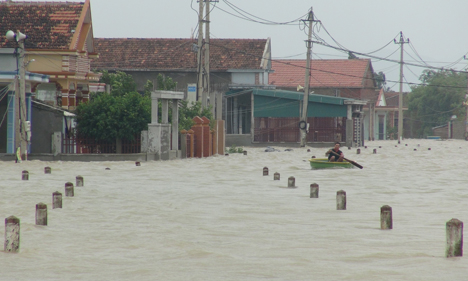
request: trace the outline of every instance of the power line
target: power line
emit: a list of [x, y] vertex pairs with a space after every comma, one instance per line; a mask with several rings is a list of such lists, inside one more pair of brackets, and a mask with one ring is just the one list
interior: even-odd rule
[[265, 19], [259, 17], [247, 12], [244, 10], [236, 6], [230, 2], [226, 0], [223, 0], [229, 8], [230, 8], [239, 15], [237, 15], [225, 10], [218, 6], [216, 6], [216, 8], [228, 14], [241, 19], [256, 23], [267, 25], [299, 25], [299, 21], [298, 23], [293, 23], [298, 21], [302, 18], [307, 15], [307, 13], [293, 20], [285, 22], [278, 22]]

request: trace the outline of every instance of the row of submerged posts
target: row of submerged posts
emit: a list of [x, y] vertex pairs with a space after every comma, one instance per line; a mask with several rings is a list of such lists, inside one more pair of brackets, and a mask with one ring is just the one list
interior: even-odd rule
[[[446, 249], [445, 253], [446, 257], [454, 257], [463, 256], [463, 222], [454, 218], [447, 222], [446, 223]], [[380, 208], [380, 228], [383, 230], [388, 230], [393, 229], [393, 222], [392, 207], [385, 205]], [[336, 192], [336, 210], [346, 210], [346, 193], [343, 189]], [[313, 182], [310, 186], [310, 198], [319, 198], [319, 185]], [[295, 178], [292, 176], [288, 178], [288, 188], [298, 188], [295, 184]], [[263, 176], [269, 176], [269, 171], [268, 167], [263, 167]], [[280, 173], [275, 172], [273, 176], [273, 180], [280, 180]], [[376, 154], [376, 149], [374, 149], [374, 154]], [[361, 152], [358, 148], [358, 154]]]
[[[11, 253], [18, 253], [20, 248], [20, 219], [14, 216], [10, 216], [5, 219], [5, 231], [4, 252]], [[48, 216], [47, 205], [41, 202], [36, 205], [35, 220], [35, 224], [38, 225], [47, 226], [48, 220]], [[58, 191], [52, 193], [52, 209], [62, 208], [62, 193]], [[72, 182], [66, 182], [65, 185], [65, 197], [74, 197], [74, 186]], [[84, 186], [84, 180], [82, 176], [76, 176], [76, 186], [80, 187]], [[29, 172], [26, 170], [22, 170], [22, 180], [29, 180]], [[44, 174], [51, 174], [52, 170], [50, 167], [44, 167]]]

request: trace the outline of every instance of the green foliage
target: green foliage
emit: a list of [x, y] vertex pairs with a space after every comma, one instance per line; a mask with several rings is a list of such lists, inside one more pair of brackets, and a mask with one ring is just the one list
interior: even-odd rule
[[94, 138], [98, 140], [106, 140], [110, 141], [119, 138], [132, 140], [135, 134], [139, 134], [143, 130], [147, 130], [147, 124], [151, 122], [151, 107], [150, 98], [141, 96], [138, 92], [131, 92], [121, 96], [117, 96], [106, 94], [102, 94], [96, 97], [91, 101], [87, 103], [82, 103], [78, 105], [75, 112], [77, 116], [77, 129], [80, 135], [87, 137]]
[[154, 88], [154, 85], [152, 81], [151, 80], [147, 80], [147, 81], [144, 86], [144, 96], [151, 97], [151, 92]]
[[377, 88], [380, 89], [383, 87], [385, 90], [386, 84], [386, 77], [384, 73], [380, 71], [381, 72], [375, 73], [374, 71], [374, 80]]
[[[87, 103], [82, 103], [76, 108], [77, 122], [77, 129], [80, 135], [101, 140], [113, 140], [120, 138], [131, 140], [135, 134], [139, 134], [142, 130], [146, 130], [148, 125], [151, 121], [151, 92], [154, 88], [153, 82], [148, 80], [144, 87], [144, 95], [139, 94], [136, 90], [136, 85], [132, 77], [123, 72], [111, 73], [104, 71], [100, 81], [111, 85], [111, 94], [104, 93], [94, 94], [92, 99]], [[190, 106], [187, 101], [180, 101], [179, 108], [179, 130], [186, 129], [190, 129], [194, 124], [192, 119], [196, 116], [205, 116], [212, 121], [211, 126], [212, 128], [214, 123], [211, 108], [202, 109], [201, 102], [192, 103]], [[174, 90], [177, 84], [170, 78], [159, 74], [157, 77], [157, 90]], [[161, 102], [159, 102], [158, 117], [161, 122]], [[170, 106], [169, 111], [169, 123], [172, 116]]]
[[464, 112], [463, 103], [467, 83], [466, 78], [466, 74], [462, 73], [458, 73], [446, 70], [437, 71], [431, 70], [425, 70], [420, 78], [423, 84], [412, 88], [412, 92], [408, 96], [408, 115], [411, 116], [412, 122], [419, 122], [421, 125], [416, 134], [420, 137], [425, 137], [432, 134], [432, 128], [438, 126], [446, 124], [450, 119], [452, 115], [465, 116]]
[[136, 84], [132, 76], [125, 73], [119, 71], [115, 73], [108, 73], [108, 71], [103, 71], [101, 78], [99, 82], [109, 84], [111, 87], [111, 94], [115, 96], [122, 96], [126, 94], [126, 93], [135, 92], [137, 88], [136, 89]]
[[193, 118], [197, 116], [201, 117], [206, 116], [210, 121], [210, 127], [213, 128], [214, 123], [214, 119], [212, 114], [211, 107], [203, 109], [202, 108], [201, 102], [198, 101], [194, 103], [189, 104], [186, 100], [179, 101], [179, 130], [184, 130], [182, 129], [188, 130], [195, 124]]
[[226, 149], [226, 152], [229, 153], [243, 153], [243, 148], [241, 147], [237, 147], [234, 145], [233, 144], [230, 148]]
[[177, 85], [177, 82], [174, 82], [171, 77], [167, 77], [161, 74], [158, 74], [157, 79], [157, 90], [175, 90]]

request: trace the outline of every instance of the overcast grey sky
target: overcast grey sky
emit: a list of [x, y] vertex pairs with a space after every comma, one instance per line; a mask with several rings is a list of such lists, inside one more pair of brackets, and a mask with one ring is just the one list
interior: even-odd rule
[[[467, 68], [468, 60], [461, 59], [468, 53], [467, 18], [468, 4], [467, 0], [345, 0], [317, 0], [313, 1], [299, 0], [228, 0], [210, 4], [215, 6], [211, 13], [211, 38], [272, 38], [272, 54], [274, 58], [284, 58], [305, 59], [307, 34], [298, 24], [290, 25], [267, 25], [239, 18], [243, 16], [236, 12], [229, 3], [244, 11], [247, 16], [257, 21], [288, 22], [305, 15], [312, 6], [316, 17], [336, 41], [347, 49], [361, 53], [369, 53], [389, 44], [380, 51], [372, 54], [377, 57], [400, 60], [399, 45], [392, 42], [395, 37], [398, 41], [400, 30], [411, 43], [404, 45], [404, 60], [410, 63], [440, 67], [447, 67], [459, 70]], [[91, 0], [94, 36], [110, 38], [134, 37], [139, 38], [189, 38], [196, 31], [198, 19], [198, 4], [196, 0]], [[383, 71], [389, 81], [387, 85], [398, 92], [399, 64], [372, 59], [375, 72]], [[313, 59], [330, 58], [348, 58], [345, 53], [315, 44], [313, 48]], [[419, 83], [418, 78], [424, 68], [405, 66], [404, 75], [408, 82]], [[330, 45], [338, 46], [324, 29], [318, 27], [313, 31]]]

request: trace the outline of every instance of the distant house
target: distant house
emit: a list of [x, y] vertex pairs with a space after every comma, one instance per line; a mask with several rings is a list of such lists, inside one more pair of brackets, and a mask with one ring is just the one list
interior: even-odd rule
[[[340, 98], [347, 98], [364, 101], [362, 104], [371, 103], [375, 103], [377, 99], [375, 88], [374, 74], [370, 59], [340, 59], [338, 60], [312, 60], [310, 67], [310, 77], [309, 87], [311, 95], [317, 95], [330, 96]], [[304, 87], [305, 80], [306, 60], [272, 60], [272, 67], [273, 72], [270, 76], [270, 83], [278, 89], [297, 91], [298, 87]], [[353, 143], [357, 145], [362, 145], [364, 140], [363, 121], [365, 117], [363, 107], [356, 104], [353, 113], [352, 120], [348, 120], [347, 125], [347, 130], [354, 131]], [[334, 124], [345, 123], [335, 120]], [[352, 121], [352, 125], [348, 122]]]
[[[233, 90], [226, 93], [227, 105], [226, 132], [226, 145], [249, 145], [259, 143], [269, 143], [273, 144], [286, 143], [300, 143], [300, 122], [304, 93], [295, 91], [259, 89], [250, 89], [248, 90]], [[366, 102], [348, 98], [311, 94], [310, 93], [307, 114], [306, 141], [311, 145], [329, 145], [333, 142], [338, 141], [348, 146], [354, 146], [359, 141], [353, 131], [353, 115], [357, 109], [361, 108]]]
[[[197, 41], [193, 39], [147, 38], [95, 38], [96, 51], [100, 54], [98, 59], [92, 61], [92, 69], [99, 71], [106, 70], [110, 72], [121, 71], [131, 75], [136, 82], [138, 91], [142, 91], [145, 84], [149, 80], [156, 84], [156, 77], [160, 74], [172, 78], [177, 84], [177, 90], [185, 93], [187, 99], [194, 101], [199, 99], [196, 94], [198, 66], [197, 59]], [[270, 38], [265, 39], [210, 39], [210, 89], [215, 92], [217, 97], [221, 97], [224, 92], [234, 88], [244, 88], [261, 87], [269, 84], [269, 74], [271, 70], [271, 47]]]
[[[389, 113], [387, 118], [390, 128], [398, 128], [399, 112], [399, 92], [389, 91], [391, 92], [385, 92], [383, 93], [385, 97], [386, 105], [383, 107], [376, 108], [376, 110], [385, 110]], [[403, 137], [413, 137], [409, 120], [403, 119]], [[402, 97], [403, 101], [402, 108], [403, 113], [409, 109], [406, 103], [406, 97], [408, 94], [408, 92], [402, 92]], [[396, 139], [399, 137], [396, 135], [391, 137], [392, 139]]]
[[[7, 112], [8, 120], [1, 124], [0, 131], [6, 131], [8, 134], [0, 134], [0, 150], [12, 154], [15, 150], [15, 128], [18, 122], [15, 117], [18, 107], [14, 100], [15, 92], [14, 85], [21, 68], [18, 64], [17, 55], [20, 51], [16, 40], [8, 41], [5, 35], [8, 30], [19, 31], [27, 36], [24, 42], [24, 57], [26, 76], [26, 101], [27, 117], [31, 122], [31, 127], [35, 126], [31, 97], [51, 106], [58, 106], [65, 110], [74, 110], [77, 104], [89, 99], [89, 84], [98, 82], [100, 75], [90, 71], [90, 61], [98, 56], [94, 48], [94, 43], [91, 14], [90, 0], [84, 2], [24, 2], [4, 1], [0, 2], [0, 78], [0, 87], [8, 87], [7, 94], [8, 98], [0, 100], [0, 116]], [[35, 132], [43, 132], [36, 127]], [[37, 135], [33, 134], [31, 143]], [[30, 152], [43, 152], [31, 150]]]
[[[369, 59], [340, 59], [336, 60], [312, 60], [310, 66], [311, 70], [310, 75], [310, 91], [315, 94], [364, 100], [375, 100], [375, 85], [372, 65]], [[270, 76], [270, 84], [275, 85], [277, 89], [296, 91], [299, 85], [304, 87], [305, 80], [306, 60], [272, 60], [272, 67], [273, 72]]]

